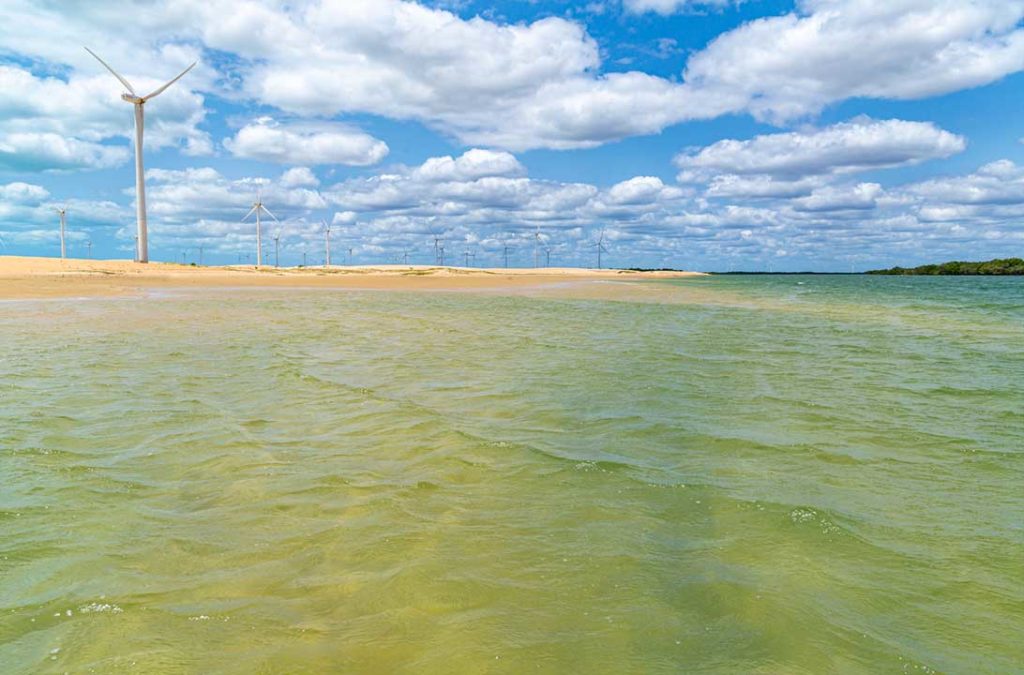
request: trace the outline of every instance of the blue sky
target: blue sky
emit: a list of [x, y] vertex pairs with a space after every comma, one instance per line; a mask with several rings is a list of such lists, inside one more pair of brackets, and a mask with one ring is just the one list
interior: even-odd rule
[[320, 0], [289, 2], [228, 0], [80, 3], [8, 0], [0, 36], [0, 253], [55, 256], [59, 251], [56, 205], [67, 205], [71, 255], [131, 258], [135, 223], [132, 107], [120, 100], [122, 86], [81, 48], [88, 45], [141, 90], [149, 91], [197, 60], [197, 68], [147, 106], [146, 157], [151, 259], [178, 260], [230, 263], [255, 259], [255, 227], [241, 221], [259, 189], [280, 223], [269, 224], [264, 242], [280, 233], [283, 265], [323, 260], [323, 221], [331, 222], [333, 247], [361, 263], [433, 262], [433, 236], [442, 236], [450, 262], [472, 252], [478, 265], [498, 265], [508, 244], [514, 265], [531, 265], [537, 232], [553, 264], [594, 266], [596, 238], [604, 231], [608, 265], [707, 269], [844, 270], [952, 259], [976, 259], [1024, 254], [1024, 93], [1024, 0], [599, 0], [588, 2], [513, 0]]

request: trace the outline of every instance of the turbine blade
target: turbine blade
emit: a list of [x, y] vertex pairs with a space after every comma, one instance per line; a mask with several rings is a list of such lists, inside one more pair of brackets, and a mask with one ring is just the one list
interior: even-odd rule
[[255, 205], [252, 208], [246, 215], [242, 220], [243, 221], [247, 220], [249, 216], [250, 216], [255, 212], [258, 207], [259, 206]]
[[137, 95], [130, 83], [123, 77], [115, 71], [97, 55], [87, 47], [83, 47], [95, 58], [112, 74], [125, 86], [132, 95]]
[[198, 62], [194, 62], [177, 76], [153, 92], [143, 97], [143, 101], [147, 101], [157, 96], [176, 82], [193, 68]]
[[265, 213], [266, 213], [272, 217], [275, 221], [280, 222], [266, 207], [261, 205], [261, 207]]

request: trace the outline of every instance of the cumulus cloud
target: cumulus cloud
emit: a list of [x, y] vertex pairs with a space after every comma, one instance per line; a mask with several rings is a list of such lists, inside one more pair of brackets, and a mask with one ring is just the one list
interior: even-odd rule
[[653, 12], [662, 15], [668, 15], [689, 9], [710, 7], [711, 8], [720, 8], [733, 4], [734, 0], [623, 0], [623, 5], [627, 12], [638, 13]]
[[796, 12], [754, 20], [718, 37], [689, 60], [684, 74], [687, 85], [712, 97], [727, 94], [743, 97], [739, 107], [764, 120], [783, 121], [815, 113], [830, 103], [856, 97], [891, 99], [917, 99], [983, 85], [1024, 69], [1024, 32], [1019, 25], [1024, 15], [1024, 2], [1017, 0], [900, 0], [885, 3], [871, 0], [798, 0]]
[[49, 196], [49, 192], [41, 186], [25, 183], [19, 181], [0, 186], [0, 198], [6, 201], [17, 203], [38, 203], [45, 199]]
[[308, 167], [294, 167], [289, 169], [281, 176], [280, 181], [281, 185], [288, 188], [295, 187], [315, 187], [319, 185], [320, 181]]
[[110, 146], [63, 136], [55, 133], [15, 132], [0, 135], [0, 167], [23, 171], [50, 170], [66, 170], [84, 168], [92, 168], [97, 169], [117, 166], [127, 161], [130, 155], [127, 148], [120, 146]]
[[666, 186], [660, 178], [648, 176], [639, 176], [616, 184], [608, 190], [607, 198], [610, 203], [620, 205], [646, 204], [672, 200], [683, 196], [684, 192], [678, 188]]
[[730, 139], [719, 141], [696, 152], [680, 154], [675, 159], [676, 165], [685, 171], [706, 171], [740, 175], [759, 174], [767, 176], [794, 178], [803, 176], [845, 173], [910, 165], [931, 159], [947, 157], [962, 151], [966, 146], [965, 139], [928, 123], [893, 120], [878, 121], [867, 118], [859, 118], [823, 129], [763, 135], [744, 141]]
[[1000, 160], [981, 167], [975, 172], [965, 176], [949, 177], [929, 180], [910, 187], [909, 192], [919, 197], [948, 204], [965, 205], [995, 205], [1024, 204], [1024, 169], [1009, 160]]
[[[607, 72], [597, 43], [582, 24], [556, 16], [516, 25], [480, 16], [467, 19], [439, 7], [401, 0], [304, 1], [295, 3], [201, 0], [155, 3], [142, 14], [134, 3], [118, 0], [79, 12], [22, 0], [11, 0], [5, 8], [9, 18], [0, 29], [0, 42], [15, 53], [73, 67], [73, 79], [85, 73], [101, 73], [77, 47], [83, 39], [103, 43], [112, 65], [127, 64], [129, 77], [174, 71], [205, 50], [218, 56], [189, 75], [177, 95], [190, 95], [188, 87], [275, 108], [293, 117], [318, 119], [362, 113], [420, 122], [469, 144], [511, 149], [591, 147], [630, 136], [657, 133], [678, 122], [749, 112], [761, 119], [782, 122], [817, 112], [826, 104], [854, 97], [914, 99], [986, 84], [1024, 68], [1024, 3], [1019, 0], [900, 0], [883, 4], [866, 0], [800, 0], [789, 14], [750, 21], [724, 33], [690, 57], [681, 80], [637, 71]], [[669, 12], [687, 8], [723, 6], [726, 0], [625, 0], [627, 11]], [[367, 164], [384, 149], [362, 137], [356, 150], [325, 152], [324, 162]], [[190, 116], [192, 131], [178, 128], [177, 142], [193, 153], [210, 151]], [[315, 164], [280, 150], [272, 161]], [[278, 140], [309, 143], [305, 133], [295, 140], [279, 129]], [[232, 145], [245, 153], [250, 146], [236, 136]], [[126, 15], [139, 30], [122, 31]]]
[[862, 183], [850, 186], [829, 186], [815, 190], [811, 195], [793, 200], [793, 206], [797, 211], [824, 212], [854, 210], [868, 210], [876, 207], [878, 198], [882, 195], [883, 191], [881, 185], [874, 183]]
[[415, 178], [426, 181], [461, 181], [477, 179], [489, 176], [519, 176], [525, 174], [525, 169], [511, 153], [479, 149], [471, 149], [457, 158], [449, 156], [430, 158], [413, 172]]
[[389, 152], [388, 144], [367, 134], [340, 124], [320, 123], [313, 124], [305, 123], [280, 124], [269, 118], [263, 118], [240, 129], [235, 136], [224, 141], [224, 146], [236, 156], [249, 159], [286, 164], [307, 164], [314, 165], [337, 164], [360, 166], [376, 164], [385, 158]]

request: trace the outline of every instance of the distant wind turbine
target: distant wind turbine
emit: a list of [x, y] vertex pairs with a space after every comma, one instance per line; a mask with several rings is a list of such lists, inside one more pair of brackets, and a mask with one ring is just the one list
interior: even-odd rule
[[281, 231], [279, 228], [277, 232], [273, 238], [275, 246], [275, 268], [279, 268], [279, 243]]
[[435, 264], [439, 265], [443, 264], [441, 251], [443, 247], [439, 246], [442, 239], [440, 236], [436, 235], [433, 238], [434, 243], [435, 257]]
[[598, 259], [598, 270], [602, 269], [602, 253], [606, 253], [607, 251], [606, 247], [603, 245], [604, 233], [603, 228], [600, 232], [599, 239], [596, 245], [597, 249]]
[[85, 49], [96, 59], [127, 88], [128, 93], [122, 93], [122, 100], [134, 104], [135, 122], [135, 149], [137, 220], [137, 230], [136, 261], [148, 264], [148, 242], [143, 160], [144, 110], [145, 103], [160, 94], [191, 70], [196, 65], [195, 61], [177, 76], [146, 96], [139, 97], [130, 83], [115, 71], [97, 55], [86, 47]]
[[326, 221], [322, 221], [325, 227], [325, 246], [326, 250], [325, 261], [325, 266], [329, 267], [331, 265], [330, 250], [330, 237], [331, 229], [330, 225]]
[[503, 250], [504, 254], [504, 267], [507, 268], [509, 267], [509, 257], [510, 247], [506, 243]]
[[535, 268], [539, 267], [539, 253], [541, 238], [539, 227], [539, 222], [536, 226], [536, 229], [534, 237], [534, 266]]
[[546, 267], [550, 268], [550, 262], [551, 250], [550, 246], [545, 248], [546, 258]]
[[87, 251], [87, 257], [91, 259], [91, 250], [92, 244], [91, 240], [86, 241]]
[[255, 212], [256, 218], [257, 252], [256, 267], [262, 267], [262, 249], [261, 226], [261, 212], [265, 212], [272, 217], [275, 221], [279, 222], [277, 218], [267, 209], [262, 202], [261, 193], [258, 189], [257, 195], [257, 199], [254, 203], [251, 209], [242, 220], [243, 222]]
[[59, 216], [60, 224], [60, 237], [61, 259], [65, 259], [66, 257], [65, 226], [66, 224], [65, 220], [66, 216], [66, 207], [53, 207]]

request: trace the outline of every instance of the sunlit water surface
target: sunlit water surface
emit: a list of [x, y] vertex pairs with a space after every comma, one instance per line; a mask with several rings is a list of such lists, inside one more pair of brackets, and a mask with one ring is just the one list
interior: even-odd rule
[[564, 289], [521, 295], [268, 290], [166, 292], [137, 298], [0, 303], [0, 661], [4, 672], [546, 672], [1008, 672], [1024, 670], [1024, 289], [1022, 280], [831, 277], [748, 277]]

